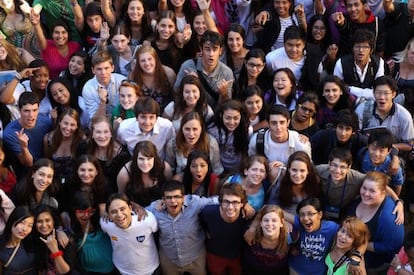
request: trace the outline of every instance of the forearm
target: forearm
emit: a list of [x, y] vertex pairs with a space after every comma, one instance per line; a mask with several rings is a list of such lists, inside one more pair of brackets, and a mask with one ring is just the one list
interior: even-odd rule
[[28, 148], [29, 147], [22, 147], [22, 151], [21, 152], [18, 156], [18, 158], [21, 164], [26, 167], [30, 167], [33, 166], [33, 157], [30, 152]]
[[84, 17], [82, 8], [79, 4], [77, 0], [71, 0], [70, 2], [74, 16], [74, 20], [75, 26], [77, 30], [82, 31], [84, 26]]
[[4, 104], [13, 104], [15, 100], [14, 99], [13, 95], [19, 81], [17, 78], [13, 78], [6, 86], [0, 94], [0, 102]]
[[42, 51], [46, 49], [47, 47], [47, 41], [42, 28], [40, 24], [41, 23], [34, 25], [35, 34], [38, 40], [38, 43], [39, 47]]
[[207, 9], [202, 11], [203, 16], [208, 30], [216, 32], [219, 32], [219, 30], [218, 30], [215, 22], [210, 13], [209, 9]]
[[107, 21], [110, 27], [114, 27], [116, 23], [116, 15], [113, 10], [111, 6], [109, 5], [110, 3], [110, 1], [106, 0], [101, 0], [101, 8], [104, 19]]
[[[64, 256], [60, 256], [56, 258], [55, 257], [54, 261], [57, 273], [60, 274], [65, 274], [69, 272], [70, 270], [70, 266], [68, 265], [63, 257]], [[53, 251], [52, 253], [54, 253]]]

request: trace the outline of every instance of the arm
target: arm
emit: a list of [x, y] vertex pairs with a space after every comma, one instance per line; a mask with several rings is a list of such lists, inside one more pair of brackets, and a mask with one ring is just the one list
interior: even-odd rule
[[104, 18], [108, 23], [110, 27], [114, 27], [116, 23], [116, 15], [114, 11], [110, 5], [111, 1], [105, 0], [101, 0], [101, 8], [103, 15]]
[[29, 137], [24, 133], [24, 129], [23, 127], [20, 131], [16, 131], [15, 133], [17, 137], [17, 141], [18, 141], [21, 148], [21, 152], [17, 154], [17, 157], [22, 165], [27, 167], [31, 167], [33, 164], [33, 157], [30, 152], [28, 148]]
[[398, 225], [403, 224], [404, 222], [404, 208], [403, 201], [399, 199], [398, 195], [395, 193], [393, 189], [388, 186], [386, 188], [386, 192], [389, 197], [395, 202], [396, 202], [392, 214], [396, 214], [397, 216], [394, 222]]
[[197, 0], [197, 3], [201, 11], [203, 16], [208, 30], [216, 32], [220, 32], [219, 31], [214, 20], [211, 15], [209, 8], [210, 6], [211, 0]]
[[386, 13], [390, 13], [394, 12], [395, 8], [394, 4], [392, 0], [383, 0], [383, 6], [384, 10]]
[[128, 162], [120, 171], [118, 174], [117, 179], [118, 192], [125, 194], [125, 192], [126, 186], [129, 181], [130, 178], [126, 168], [127, 164], [129, 167]]
[[[72, 8], [72, 11], [74, 15], [74, 21], [76, 29], [80, 32], [82, 32], [84, 27], [84, 17], [82, 8], [79, 4], [77, 0], [70, 0], [70, 4]], [[86, 4], [85, 5], [86, 7]]]
[[24, 62], [24, 63], [28, 65], [31, 62], [35, 59], [32, 54], [29, 53], [26, 49], [22, 48], [17, 48], [17, 50], [20, 56]]
[[63, 252], [59, 250], [58, 245], [58, 243], [56, 237], [55, 229], [54, 229], [52, 234], [50, 235], [45, 239], [41, 237], [40, 238], [47, 246], [51, 253], [50, 256], [53, 260], [57, 271], [60, 274], [64, 274], [69, 272], [70, 271], [70, 267], [66, 262], [63, 257]]
[[159, 12], [166, 10], [168, 10], [167, 0], [159, 0], [158, 3], [158, 8]]
[[36, 14], [32, 8], [31, 15], [31, 22], [34, 28], [36, 37], [37, 37], [40, 50], [43, 51], [47, 48], [47, 41], [40, 23], [40, 14]]

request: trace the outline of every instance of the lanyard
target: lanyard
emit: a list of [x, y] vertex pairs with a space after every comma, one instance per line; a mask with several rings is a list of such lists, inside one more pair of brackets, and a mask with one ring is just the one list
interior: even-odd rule
[[[343, 207], [342, 206], [343, 201], [345, 193], [346, 187], [346, 181], [345, 179], [344, 185], [342, 189], [341, 199], [340, 201], [339, 208]], [[330, 188], [331, 182], [331, 175], [329, 175], [328, 180], [327, 191], [326, 196], [328, 199], [329, 195]]]

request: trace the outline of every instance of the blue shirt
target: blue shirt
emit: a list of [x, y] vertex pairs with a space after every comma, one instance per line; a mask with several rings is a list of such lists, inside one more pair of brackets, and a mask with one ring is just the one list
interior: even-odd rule
[[153, 213], [157, 220], [159, 228], [159, 242], [160, 248], [167, 257], [174, 263], [179, 266], [183, 266], [189, 264], [195, 260], [200, 256], [200, 252], [205, 249], [204, 245], [205, 233], [201, 225], [199, 218], [199, 214], [206, 205], [218, 203], [217, 197], [211, 197], [207, 198], [194, 195], [185, 195], [183, 206], [181, 211], [176, 217], [172, 217], [166, 210], [162, 210], [158, 211], [156, 208], [160, 201], [154, 201], [146, 208]]

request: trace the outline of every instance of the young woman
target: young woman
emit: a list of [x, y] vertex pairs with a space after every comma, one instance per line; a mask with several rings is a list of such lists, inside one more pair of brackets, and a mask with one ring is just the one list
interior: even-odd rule
[[53, 196], [58, 189], [58, 185], [54, 181], [54, 166], [52, 161], [48, 159], [44, 158], [36, 161], [33, 166], [30, 173], [27, 176], [24, 183], [16, 185], [13, 201], [18, 205], [26, 205], [31, 209], [35, 209], [38, 205], [44, 204], [56, 209], [58, 208], [58, 202]]
[[246, 55], [239, 74], [237, 81], [237, 86], [233, 96], [238, 100], [247, 87], [252, 85], [256, 85], [260, 87], [262, 91], [267, 91], [270, 87], [270, 80], [267, 75], [266, 70], [264, 70], [266, 62], [265, 58], [265, 54], [262, 49], [252, 48]]
[[192, 34], [190, 39], [189, 42], [184, 45], [183, 49], [184, 55], [184, 59], [186, 60], [192, 58], [197, 58], [200, 53], [200, 41], [201, 37], [207, 29], [206, 23], [203, 15], [201, 10], [197, 9], [193, 11], [193, 17], [191, 29], [192, 29]]
[[151, 42], [151, 46], [154, 48], [158, 55], [162, 64], [171, 68], [177, 73], [181, 65], [184, 61], [183, 54], [183, 49], [184, 44], [188, 42], [191, 36], [191, 28], [188, 24], [183, 31], [183, 33], [176, 34], [177, 30], [176, 19], [174, 12], [170, 10], [166, 10], [160, 12], [157, 25], [155, 32], [155, 39]]
[[[110, 189], [109, 188], [97, 158], [91, 155], [81, 155], [77, 160], [75, 167], [75, 174], [71, 183], [63, 185], [63, 194], [73, 194], [78, 191], [84, 191], [88, 193], [95, 209], [99, 212], [100, 216], [106, 216], [105, 207], [105, 203]], [[64, 212], [65, 217], [69, 212], [73, 198], [72, 196], [65, 196], [59, 203], [59, 209]], [[63, 220], [68, 224], [64, 224], [64, 228], [69, 228], [69, 221]]]
[[[332, 275], [342, 275], [348, 274], [348, 265], [351, 258], [352, 253], [360, 247], [367, 245], [369, 237], [369, 231], [367, 226], [361, 220], [356, 217], [347, 217], [341, 224], [341, 226], [337, 232], [333, 247], [325, 259], [325, 263], [328, 268], [327, 274]], [[365, 267], [362, 265], [361, 270], [365, 272]]]
[[35, 253], [33, 249], [33, 245], [29, 236], [32, 230], [34, 223], [34, 215], [27, 207], [19, 206], [14, 209], [9, 218], [2, 236], [0, 246], [0, 274], [17, 274], [34, 275], [38, 274], [36, 267]]
[[180, 123], [183, 115], [191, 111], [197, 112], [203, 117], [206, 124], [211, 120], [214, 114], [212, 109], [207, 103], [207, 97], [202, 85], [198, 77], [193, 75], [187, 75], [182, 79], [179, 90], [176, 94], [175, 101], [170, 102], [165, 108], [163, 113], [163, 117], [167, 118], [172, 121], [176, 132], [178, 132], [180, 127]]
[[244, 160], [240, 170], [242, 173], [230, 176], [226, 179], [225, 183], [241, 184], [246, 192], [248, 199], [248, 204], [254, 208], [255, 212], [259, 211], [264, 204], [268, 189], [269, 185], [266, 179], [268, 172], [268, 162], [266, 158], [262, 156], [251, 156]]
[[150, 96], [156, 100], [160, 106], [162, 112], [167, 104], [172, 101], [173, 93], [173, 87], [176, 77], [175, 72], [170, 68], [162, 64], [154, 48], [147, 46], [142, 46], [136, 53], [135, 57], [136, 63], [130, 79], [134, 80], [141, 88], [144, 95]]
[[112, 248], [109, 236], [101, 230], [99, 222], [99, 214], [91, 201], [88, 192], [79, 191], [74, 193], [70, 211], [70, 218], [72, 222], [72, 228], [74, 235], [74, 243], [76, 243], [77, 249], [78, 268], [87, 274], [113, 274], [114, 266], [112, 262]]
[[208, 130], [209, 134], [215, 138], [219, 144], [220, 154], [220, 159], [225, 171], [231, 174], [237, 173], [240, 169], [240, 163], [247, 155], [247, 151], [249, 140], [249, 125], [247, 113], [242, 105], [243, 104], [236, 100], [229, 100], [219, 106], [215, 116], [214, 123]]
[[226, 45], [224, 54], [222, 55], [222, 59], [226, 65], [232, 69], [236, 77], [239, 75], [246, 56], [249, 51], [244, 45], [245, 35], [245, 31], [240, 24], [231, 24], [226, 33], [225, 36]]
[[280, 68], [275, 71], [273, 75], [273, 84], [272, 89], [265, 94], [264, 98], [270, 107], [277, 104], [284, 105], [290, 111], [295, 110], [296, 104], [296, 100], [298, 96], [296, 90], [296, 79], [292, 71], [288, 68]]
[[294, 130], [310, 138], [311, 138], [314, 133], [319, 130], [319, 126], [316, 121], [315, 117], [318, 111], [319, 106], [319, 102], [318, 97], [315, 93], [311, 92], [305, 92], [298, 98], [295, 111], [292, 112], [291, 117], [291, 121], [289, 125], [289, 129]]
[[206, 132], [203, 119], [199, 113], [193, 111], [184, 115], [181, 121], [180, 129], [177, 133], [176, 137], [168, 141], [166, 149], [166, 160], [176, 174], [177, 178], [181, 178], [187, 162], [188, 155], [194, 150], [200, 150], [208, 153], [212, 164], [213, 164], [213, 172], [219, 175], [223, 172], [223, 167], [220, 160], [220, 154], [217, 140]]
[[48, 83], [47, 89], [47, 96], [41, 102], [39, 106], [39, 112], [47, 114], [51, 117], [55, 125], [57, 125], [57, 120], [62, 114], [65, 110], [72, 109], [76, 111], [80, 117], [80, 124], [81, 128], [87, 130], [89, 126], [89, 117], [86, 111], [85, 103], [83, 97], [79, 96], [76, 96], [76, 93], [73, 93], [74, 89], [70, 81], [63, 77], [59, 77], [52, 80]]
[[318, 90], [320, 105], [316, 118], [320, 128], [324, 129], [326, 128], [330, 128], [334, 126], [335, 119], [337, 116], [337, 112], [343, 109], [352, 109], [354, 104], [355, 97], [350, 94], [348, 88], [345, 83], [341, 79], [336, 76], [330, 75], [332, 76], [327, 76], [321, 80]]
[[80, 155], [86, 153], [86, 138], [80, 126], [80, 121], [79, 114], [73, 109], [68, 108], [62, 113], [57, 121], [57, 128], [46, 134], [43, 139], [44, 155], [53, 161], [55, 172], [55, 178], [59, 179], [62, 185], [71, 181], [74, 174], [75, 166], [75, 159]]
[[23, 48], [15, 48], [17, 47], [6, 40], [0, 38], [0, 48], [4, 51], [0, 58], [0, 71], [15, 70], [19, 72], [26, 68], [30, 62], [34, 60], [33, 56]]
[[280, 176], [276, 185], [271, 191], [267, 203], [279, 205], [283, 210], [293, 215], [295, 212], [298, 204], [305, 198], [316, 198], [320, 196], [321, 192], [320, 180], [315, 170], [311, 160], [307, 153], [301, 151], [297, 151], [289, 156], [285, 174]]
[[350, 209], [349, 214], [357, 217], [363, 221], [369, 228], [370, 236], [365, 257], [366, 268], [368, 273], [372, 272], [377, 273], [386, 271], [395, 254], [397, 253], [403, 244], [404, 232], [404, 226], [395, 224], [395, 214], [392, 213], [395, 206], [394, 201], [386, 194], [386, 188], [389, 180], [386, 174], [375, 171], [367, 173], [360, 189], [360, 197]]
[[50, 69], [50, 73], [51, 79], [56, 78], [68, 65], [71, 55], [81, 49], [80, 43], [73, 41], [69, 41], [69, 29], [67, 25], [62, 21], [57, 21], [52, 27], [52, 40], [47, 40], [43, 31], [42, 27], [40, 23], [40, 15], [34, 13], [31, 16], [31, 21], [34, 27], [36, 36], [39, 42], [39, 46], [41, 50], [42, 54], [42, 58], [49, 64]]
[[153, 201], [161, 198], [161, 186], [172, 177], [171, 170], [168, 164], [161, 160], [157, 153], [157, 149], [153, 143], [149, 141], [142, 141], [137, 143], [134, 149], [132, 160], [125, 164], [119, 173], [117, 178], [118, 192], [126, 194], [131, 201], [143, 207], [148, 206]]
[[217, 174], [213, 173], [212, 168], [211, 162], [209, 156], [206, 152], [196, 150], [189, 153], [187, 164], [184, 170], [183, 182], [185, 189], [185, 194], [195, 194], [206, 197], [218, 194], [218, 188], [219, 180]]
[[260, 274], [264, 275], [277, 274], [285, 275], [289, 274], [288, 262], [289, 240], [289, 234], [286, 226], [282, 209], [275, 205], [266, 205], [257, 213], [257, 218], [260, 222], [260, 226], [257, 227], [254, 238], [255, 242], [251, 245], [247, 245], [243, 255], [244, 269], [245, 274], [249, 275]]
[[138, 99], [142, 94], [141, 88], [134, 81], [128, 80], [124, 80], [119, 87], [119, 104], [115, 106], [114, 110], [112, 111], [111, 122], [113, 126], [115, 131], [118, 129], [120, 123], [124, 120], [128, 118], [135, 118], [134, 108], [135, 104]]
[[94, 117], [91, 122], [91, 135], [88, 141], [88, 154], [95, 156], [98, 160], [102, 169], [106, 179], [110, 184], [109, 188], [111, 188], [110, 194], [117, 191], [117, 183], [116, 185], [117, 176], [122, 167], [129, 161], [131, 157], [126, 146], [122, 146], [114, 139], [113, 130], [107, 117], [102, 116], [100, 117]]
[[173, 0], [162, 0], [158, 3], [160, 12], [167, 10], [171, 10], [174, 14], [176, 19], [177, 31], [179, 32], [183, 32], [187, 24], [189, 24], [192, 22], [193, 14], [193, 10], [191, 6], [191, 0], [179, 0], [181, 1]]
[[49, 65], [45, 60], [41, 59], [36, 59], [29, 63], [28, 68], [33, 69], [31, 74], [28, 80], [26, 80], [21, 83], [24, 87], [24, 91], [30, 91], [36, 94], [39, 98], [41, 100], [46, 97], [47, 93], [46, 91], [47, 85], [50, 80], [50, 69]]
[[249, 124], [251, 131], [248, 132], [255, 132], [263, 128], [268, 128], [268, 122], [266, 117], [267, 113], [267, 106], [264, 102], [262, 89], [257, 85], [251, 85], [246, 87], [246, 89], [242, 92], [240, 96], [240, 100], [244, 105], [247, 111], [248, 116], [249, 120]]
[[72, 93], [73, 95], [82, 96], [82, 91], [83, 87], [87, 81], [93, 77], [93, 74], [91, 70], [91, 60], [89, 56], [86, 52], [82, 51], [74, 52], [70, 58], [69, 63], [67, 67], [60, 75], [60, 76], [69, 80], [72, 85], [74, 89]]
[[70, 242], [63, 248], [59, 246], [56, 234], [56, 229], [59, 221], [56, 210], [44, 205], [40, 205], [35, 211], [35, 227], [34, 236], [37, 268], [40, 274], [60, 274], [75, 273], [76, 246]]

